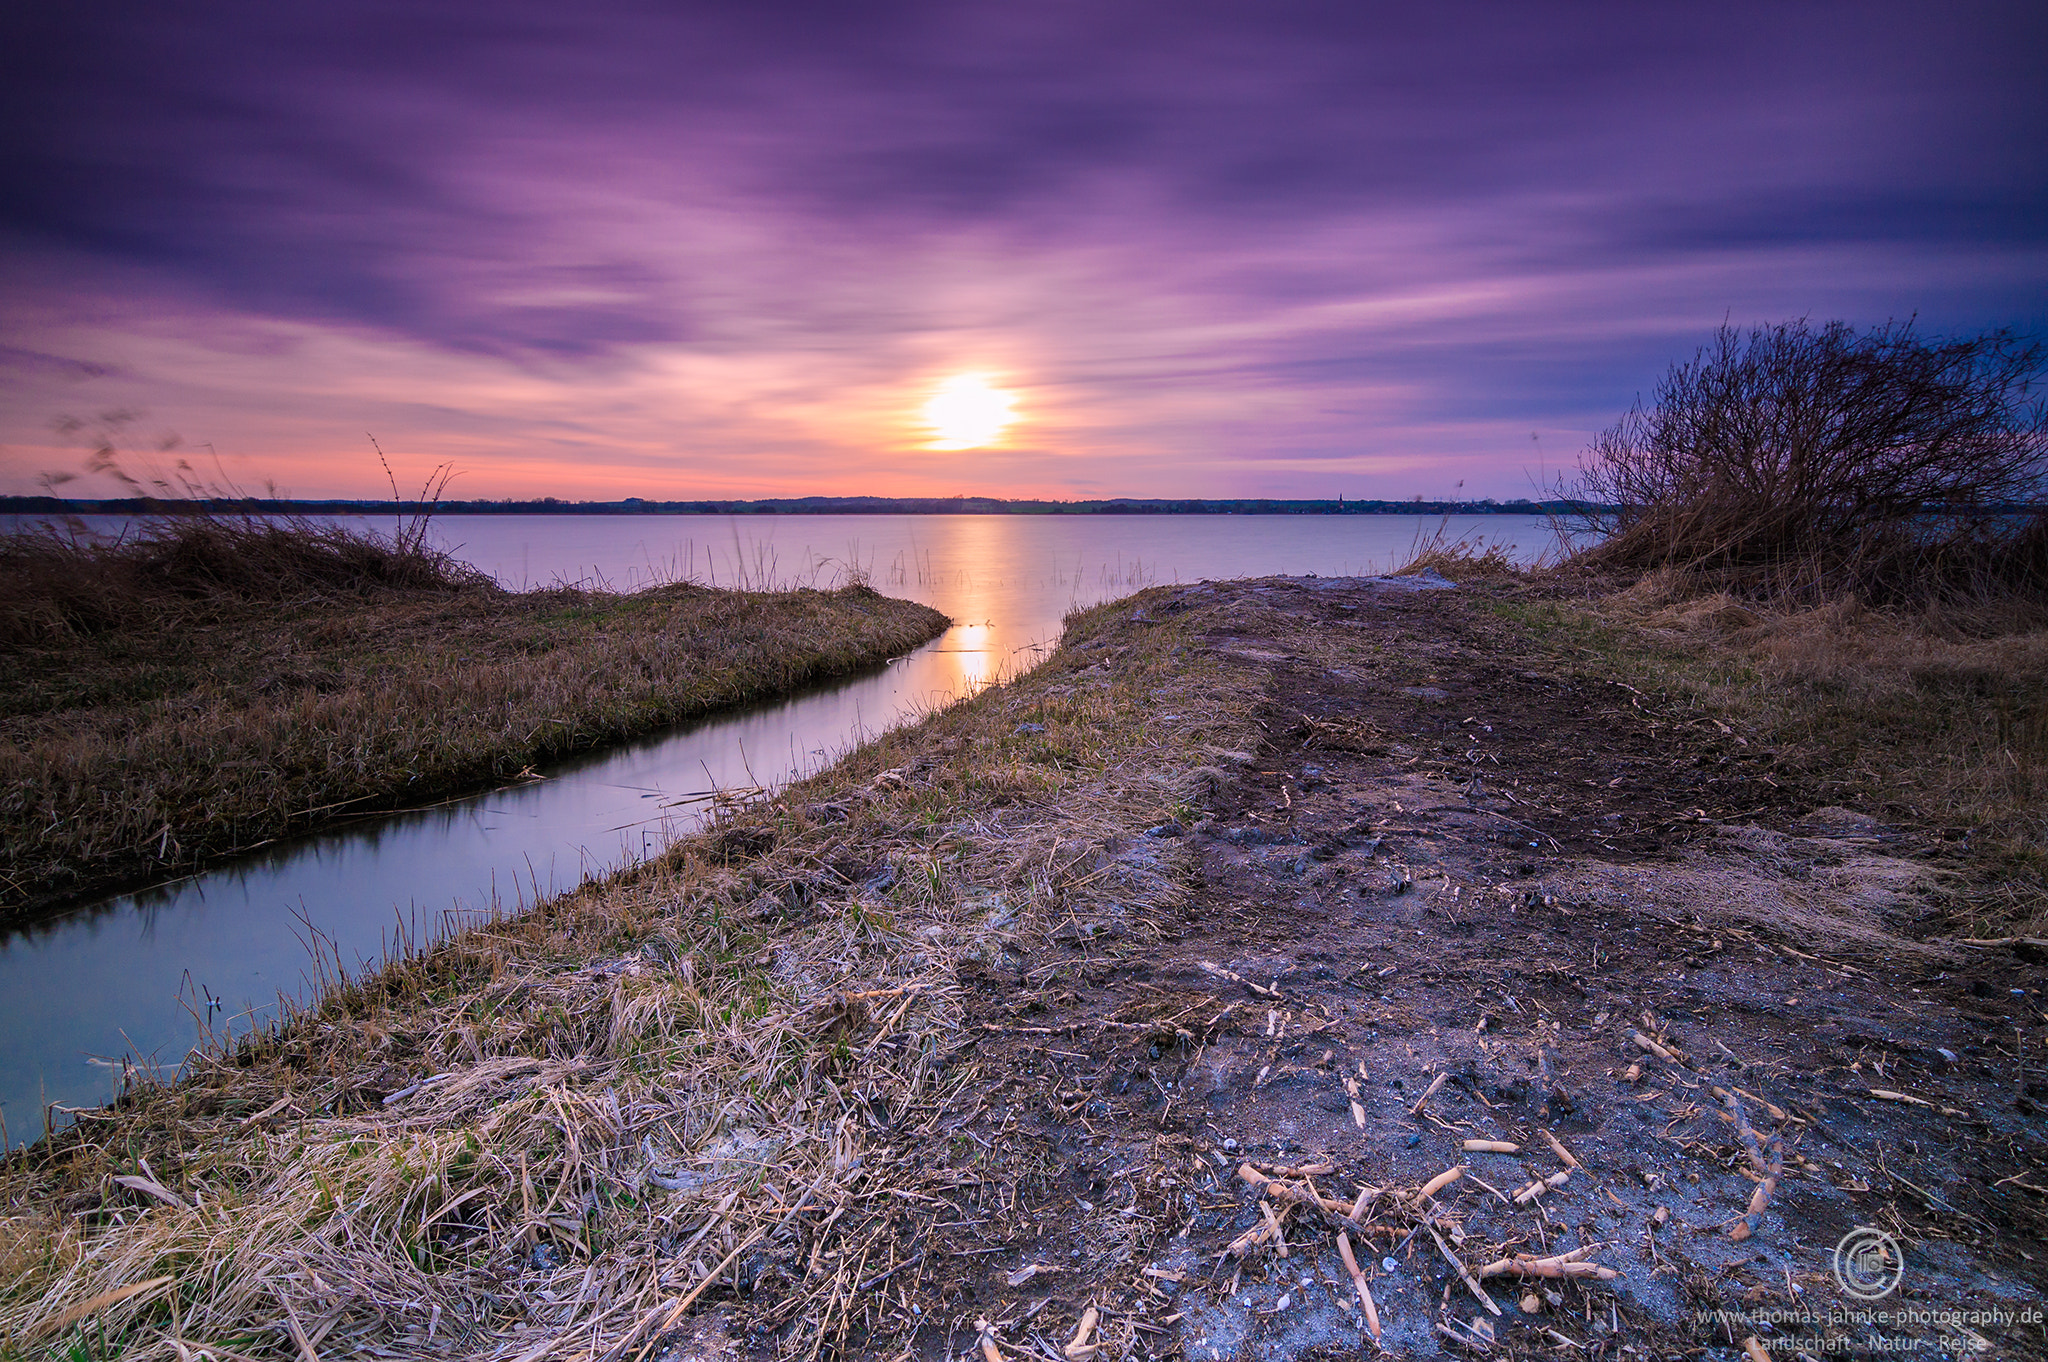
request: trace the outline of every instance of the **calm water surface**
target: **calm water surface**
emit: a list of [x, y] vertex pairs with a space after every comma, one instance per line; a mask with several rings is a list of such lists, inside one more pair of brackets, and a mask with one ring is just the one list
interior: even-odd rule
[[[546, 781], [355, 824], [280, 845], [191, 879], [90, 904], [0, 937], [0, 1111], [13, 1143], [41, 1135], [49, 1104], [87, 1108], [109, 1099], [129, 1062], [169, 1074], [207, 1033], [247, 1030], [275, 1014], [280, 994], [303, 999], [314, 989], [316, 948], [354, 970], [374, 964], [400, 935], [419, 941], [466, 917], [521, 905], [657, 851], [699, 825], [705, 805], [685, 801], [715, 789], [780, 784], [819, 767], [865, 738], [1030, 666], [1057, 640], [1064, 613], [1154, 584], [1277, 574], [1347, 575], [1388, 570], [1440, 524], [1436, 518], [1376, 516], [1026, 517], [1018, 516], [672, 517], [443, 517], [433, 526], [440, 543], [513, 587], [584, 581], [625, 589], [685, 576], [722, 585], [835, 584], [856, 568], [885, 593], [930, 603], [955, 621], [943, 637], [888, 666], [780, 701], [731, 712], [545, 769]], [[1453, 517], [1447, 533], [1481, 535], [1526, 560], [1550, 547], [1551, 529], [1538, 517]]]

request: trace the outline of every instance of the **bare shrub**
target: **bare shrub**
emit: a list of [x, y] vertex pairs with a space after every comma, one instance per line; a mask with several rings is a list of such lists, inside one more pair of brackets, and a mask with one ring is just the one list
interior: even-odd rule
[[1635, 571], [1673, 568], [1726, 576], [1777, 592], [1854, 588], [1875, 595], [1924, 594], [1930, 590], [2048, 590], [2048, 523], [2012, 514], [2041, 492], [2048, 459], [2048, 405], [2036, 396], [2048, 351], [2006, 330], [1953, 340], [1922, 339], [1909, 320], [1860, 332], [1841, 321], [1814, 328], [1804, 320], [1742, 331], [1724, 325], [1711, 344], [1665, 374], [1649, 407], [1639, 402], [1585, 452], [1577, 496], [1612, 508], [1609, 537], [1579, 555], [1589, 564]]

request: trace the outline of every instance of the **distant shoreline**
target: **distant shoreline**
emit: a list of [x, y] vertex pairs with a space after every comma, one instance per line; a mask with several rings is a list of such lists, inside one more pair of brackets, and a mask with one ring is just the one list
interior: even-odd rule
[[196, 512], [271, 515], [419, 515], [569, 514], [576, 515], [926, 515], [949, 514], [1031, 515], [1483, 515], [1572, 516], [1610, 512], [1615, 508], [1573, 501], [1507, 501], [1295, 499], [1114, 499], [1072, 502], [971, 497], [942, 498], [808, 497], [783, 499], [659, 501], [637, 498], [616, 501], [510, 500], [403, 500], [258, 498], [193, 500], [134, 498], [81, 499], [40, 496], [0, 496], [0, 514], [29, 515], [134, 514]]

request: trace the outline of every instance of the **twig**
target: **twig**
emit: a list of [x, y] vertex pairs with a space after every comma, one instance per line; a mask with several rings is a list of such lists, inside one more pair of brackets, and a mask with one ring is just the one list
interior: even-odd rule
[[1571, 1153], [1548, 1129], [1540, 1132], [1558, 1158], [1570, 1168], [1576, 1169], [1581, 1166], [1579, 1162]]
[[1466, 1170], [1464, 1166], [1459, 1165], [1448, 1169], [1434, 1177], [1420, 1188], [1415, 1197], [1418, 1202], [1429, 1200], [1435, 1193], [1457, 1181], [1463, 1176]]

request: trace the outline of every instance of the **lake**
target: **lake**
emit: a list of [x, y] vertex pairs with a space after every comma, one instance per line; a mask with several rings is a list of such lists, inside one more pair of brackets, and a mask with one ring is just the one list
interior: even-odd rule
[[660, 850], [699, 825], [705, 804], [683, 802], [717, 789], [780, 784], [819, 768], [868, 737], [1030, 667], [1056, 644], [1065, 613], [1155, 584], [1269, 575], [1355, 575], [1389, 571], [1432, 534], [1480, 537], [1526, 562], [1555, 546], [1553, 529], [1542, 517], [1266, 516], [446, 516], [431, 527], [437, 542], [512, 587], [577, 582], [628, 589], [685, 577], [717, 585], [836, 585], [857, 572], [883, 592], [932, 604], [955, 622], [938, 640], [875, 671], [543, 767], [544, 781], [344, 826], [273, 846], [190, 879], [75, 906], [28, 926], [0, 932], [0, 1111], [12, 1143], [40, 1137], [49, 1106], [94, 1107], [116, 1092], [127, 1064], [170, 1076], [195, 1044], [264, 1024], [285, 998], [309, 998], [321, 973], [314, 952], [353, 971], [372, 967], [397, 940], [425, 941], [461, 921], [517, 908]]

